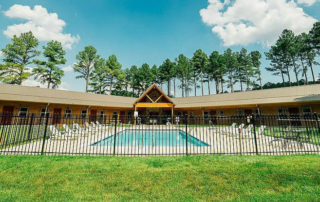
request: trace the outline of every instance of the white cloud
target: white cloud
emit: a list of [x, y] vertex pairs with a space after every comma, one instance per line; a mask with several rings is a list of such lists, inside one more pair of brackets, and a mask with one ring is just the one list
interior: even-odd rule
[[299, 4], [303, 4], [307, 6], [311, 6], [317, 2], [320, 2], [320, 0], [297, 0], [298, 5]]
[[70, 65], [65, 67], [64, 67], [61, 69], [65, 72], [72, 72], [73, 71], [73, 67]]
[[1, 50], [0, 52], [0, 57], [4, 56], [3, 55], [3, 52]]
[[[34, 80], [33, 76], [32, 78], [31, 76], [30, 78], [22, 83], [23, 86], [29, 86], [34, 87], [47, 88], [47, 84], [42, 84], [38, 81]], [[70, 85], [66, 82], [62, 82], [57, 89], [62, 90], [69, 90], [66, 88]]]
[[241, 45], [246, 45], [257, 42], [269, 46], [275, 43], [281, 33], [285, 29], [289, 29], [298, 34], [309, 31], [317, 20], [314, 18], [306, 14], [294, 1], [280, 0], [232, 0], [234, 1], [226, 0], [223, 2], [220, 0], [208, 0], [209, 4], [207, 8], [200, 10], [200, 14], [204, 23], [212, 27], [213, 25], [212, 32], [218, 35], [223, 41], [224, 46]]
[[24, 6], [16, 4], [3, 13], [6, 17], [21, 19], [28, 21], [20, 24], [15, 24], [7, 27], [7, 29], [3, 32], [6, 36], [11, 38], [14, 35], [19, 35], [25, 32], [32, 31], [36, 38], [37, 38], [41, 41], [45, 41], [56, 40], [61, 42], [66, 49], [71, 49], [72, 45], [80, 40], [80, 36], [73, 36], [68, 33], [63, 33], [63, 28], [67, 25], [63, 20], [59, 19], [57, 13], [48, 13], [47, 9], [40, 5], [36, 5], [32, 10], [29, 6]]

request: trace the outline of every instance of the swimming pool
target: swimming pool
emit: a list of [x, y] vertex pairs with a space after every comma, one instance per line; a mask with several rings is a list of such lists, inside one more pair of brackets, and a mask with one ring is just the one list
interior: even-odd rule
[[[116, 146], [138, 147], [142, 146], [151, 147], [151, 146], [158, 147], [166, 146], [167, 147], [185, 147], [186, 143], [186, 132], [179, 130], [125, 130], [116, 134]], [[194, 137], [188, 134], [188, 146], [204, 147], [209, 145]], [[114, 146], [114, 134], [113, 136], [108, 137], [93, 144], [93, 146]]]

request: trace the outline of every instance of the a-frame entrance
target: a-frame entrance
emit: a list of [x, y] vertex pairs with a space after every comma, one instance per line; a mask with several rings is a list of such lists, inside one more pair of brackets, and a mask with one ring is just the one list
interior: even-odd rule
[[169, 97], [155, 84], [152, 84], [145, 92], [145, 93], [140, 96], [133, 105], [134, 105], [135, 111], [140, 116], [154, 116], [152, 117], [161, 116], [168, 116], [172, 117], [173, 115], [173, 109], [175, 105]]

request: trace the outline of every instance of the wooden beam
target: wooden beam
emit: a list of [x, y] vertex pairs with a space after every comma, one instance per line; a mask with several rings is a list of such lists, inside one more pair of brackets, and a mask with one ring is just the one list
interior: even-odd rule
[[154, 102], [156, 103], [160, 100], [163, 95], [163, 94]]
[[152, 103], [156, 103], [147, 95], [146, 95]]
[[144, 108], [169, 108], [173, 107], [173, 104], [169, 103], [138, 103], [135, 105], [137, 108], [141, 108], [139, 107]]

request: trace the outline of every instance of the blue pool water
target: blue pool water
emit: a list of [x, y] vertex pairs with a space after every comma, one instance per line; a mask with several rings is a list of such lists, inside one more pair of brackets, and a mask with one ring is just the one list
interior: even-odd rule
[[[184, 131], [176, 130], [125, 130], [116, 134], [116, 146], [126, 146], [130, 147], [149, 146], [149, 147], [153, 146], [157, 147], [161, 146], [172, 147], [184, 147], [186, 144], [186, 134]], [[198, 147], [209, 146], [209, 145], [192, 136], [188, 134], [188, 146], [196, 146]], [[94, 146], [114, 146], [114, 135], [97, 142], [92, 145]]]

